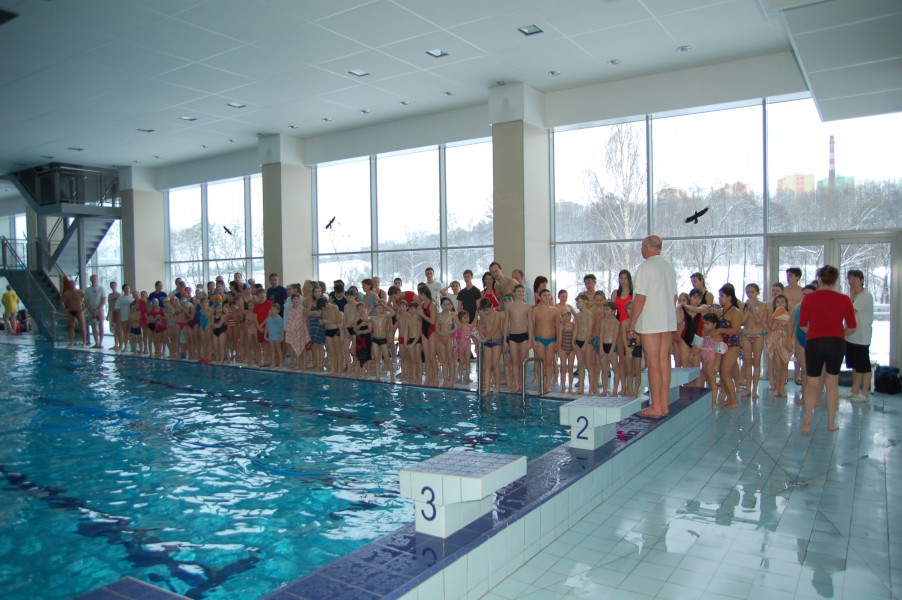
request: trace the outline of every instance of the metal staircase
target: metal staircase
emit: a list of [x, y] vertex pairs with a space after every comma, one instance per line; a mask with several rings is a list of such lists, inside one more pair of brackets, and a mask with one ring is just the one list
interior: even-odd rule
[[50, 276], [44, 272], [29, 270], [22, 256], [25, 243], [21, 241], [15, 241], [0, 237], [0, 250], [2, 257], [0, 264], [0, 276], [4, 276], [16, 292], [31, 317], [32, 324], [36, 326], [46, 340], [55, 342], [68, 340], [68, 321], [59, 304], [60, 294]]
[[86, 267], [115, 221], [121, 218], [118, 170], [53, 163], [12, 173], [11, 180], [37, 215], [37, 240], [32, 240], [26, 257], [26, 244], [3, 239], [3, 258], [2, 271], [30, 313], [33, 322], [48, 340], [56, 341], [67, 334], [67, 323], [59, 305], [59, 291], [52, 281], [66, 276], [86, 282]]

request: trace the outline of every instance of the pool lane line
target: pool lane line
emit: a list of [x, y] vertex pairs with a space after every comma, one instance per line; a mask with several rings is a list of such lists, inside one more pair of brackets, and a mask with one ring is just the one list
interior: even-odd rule
[[[152, 572], [149, 576], [155, 583], [162, 582], [172, 591], [194, 599], [202, 599], [207, 592], [221, 585], [232, 576], [250, 570], [261, 560], [255, 553], [236, 560], [218, 569], [196, 560], [179, 560], [172, 557], [169, 549], [151, 550], [144, 547], [149, 544], [159, 545], [166, 542], [150, 533], [160, 528], [130, 528], [131, 520], [125, 517], [111, 515], [91, 508], [88, 502], [72, 496], [65, 495], [63, 489], [34, 483], [23, 473], [9, 470], [6, 465], [0, 464], [0, 472], [10, 485], [47, 504], [51, 507], [77, 513], [83, 517], [87, 514], [88, 520], [79, 520], [76, 531], [79, 535], [92, 538], [105, 538], [108, 544], [117, 544], [124, 549], [126, 559], [136, 567], [146, 569], [157, 566], [165, 567], [171, 576], [181, 580], [190, 587], [185, 593], [177, 592], [168, 579]], [[198, 567], [204, 575], [199, 574], [183, 567]]]

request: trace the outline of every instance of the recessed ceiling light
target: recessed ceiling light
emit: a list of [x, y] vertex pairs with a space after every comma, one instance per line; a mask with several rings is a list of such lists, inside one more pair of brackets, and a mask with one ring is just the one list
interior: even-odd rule
[[331, 118], [327, 117], [323, 117], [321, 120], [321, 121], [326, 122], [331, 122], [332, 120]]
[[550, 76], [558, 76], [562, 73], [559, 71], [555, 70], [551, 70], [546, 73]]
[[80, 152], [84, 150], [84, 148], [74, 147], [68, 147], [67, 149], [71, 151], [75, 151]]
[[133, 164], [140, 164], [140, 161], [139, 160], [135, 160], [134, 159]]
[[450, 91], [446, 91], [445, 90], [444, 95], [451, 97], [449, 96], [454, 96], [454, 92], [449, 90]]
[[410, 101], [406, 100], [403, 100], [399, 103], [403, 106], [408, 106], [410, 105]]
[[208, 145], [204, 145], [206, 144], [202, 145], [201, 144], [201, 148], [206, 149], [208, 148]]
[[288, 128], [292, 130], [297, 129], [297, 126], [295, 125], [289, 125]]
[[689, 45], [681, 45], [676, 48], [676, 51], [684, 53], [685, 52], [687, 52], [691, 50], [691, 46]]
[[528, 25], [518, 28], [518, 30], [525, 35], [528, 36], [540, 33], [544, 31], [536, 25]]
[[608, 66], [609, 65], [614, 66], [621, 64], [621, 59], [611, 59], [607, 61]]
[[370, 73], [362, 69], [353, 69], [348, 71], [348, 73], [353, 75], [357, 77], [364, 77], [370, 75]]
[[153, 157], [154, 159], [158, 159], [161, 157], [158, 155], [154, 155]]
[[185, 121], [192, 122], [197, 120], [197, 118], [196, 117], [186, 116], [180, 116], [179, 119]]
[[229, 137], [228, 142], [233, 143], [235, 143], [235, 139], [230, 138]]
[[366, 109], [362, 109], [359, 111], [363, 114], [370, 114], [370, 110]]
[[235, 108], [242, 108], [246, 107], [246, 104], [235, 101], [227, 103], [228, 106]]
[[151, 133], [155, 131], [154, 129], [150, 129], [138, 128], [137, 131], [140, 132], [147, 133]]
[[449, 55], [448, 53], [439, 48], [437, 48], [426, 51], [427, 54], [435, 58], [441, 58]]

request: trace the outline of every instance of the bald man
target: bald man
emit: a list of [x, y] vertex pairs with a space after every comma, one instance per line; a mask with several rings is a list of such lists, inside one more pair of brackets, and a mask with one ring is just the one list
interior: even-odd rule
[[640, 412], [641, 416], [659, 419], [669, 414], [668, 398], [671, 378], [670, 358], [673, 335], [677, 328], [675, 306], [677, 299], [676, 273], [673, 267], [661, 254], [663, 243], [662, 238], [652, 234], [642, 241], [641, 252], [645, 260], [637, 269], [634, 279], [634, 297], [628, 332], [629, 338], [636, 338], [637, 332], [641, 337], [641, 343], [646, 356], [651, 402], [650, 406]]

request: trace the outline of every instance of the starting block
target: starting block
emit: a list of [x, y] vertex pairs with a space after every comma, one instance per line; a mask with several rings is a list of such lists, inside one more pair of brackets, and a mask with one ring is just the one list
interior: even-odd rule
[[481, 453], [469, 451], [456, 451], [439, 455], [400, 472], [400, 495], [415, 501], [415, 528], [417, 532], [442, 538], [446, 538], [491, 510], [495, 492], [527, 474], [527, 458], [523, 455]]
[[642, 403], [648, 400], [647, 396], [636, 397], [597, 397], [580, 399], [567, 403], [560, 408], [560, 424], [571, 428], [570, 444], [572, 448], [590, 450], [594, 450], [614, 438], [616, 431], [616, 423], [637, 412], [641, 409]]
[[[700, 375], [700, 369], [696, 367], [690, 367], [686, 368], [671, 368], [671, 375], [670, 390], [691, 382], [697, 379]], [[644, 390], [648, 388], [648, 370], [643, 370], [641, 376], [641, 380], [640, 389]], [[675, 400], [677, 397], [671, 395], [672, 400]]]

